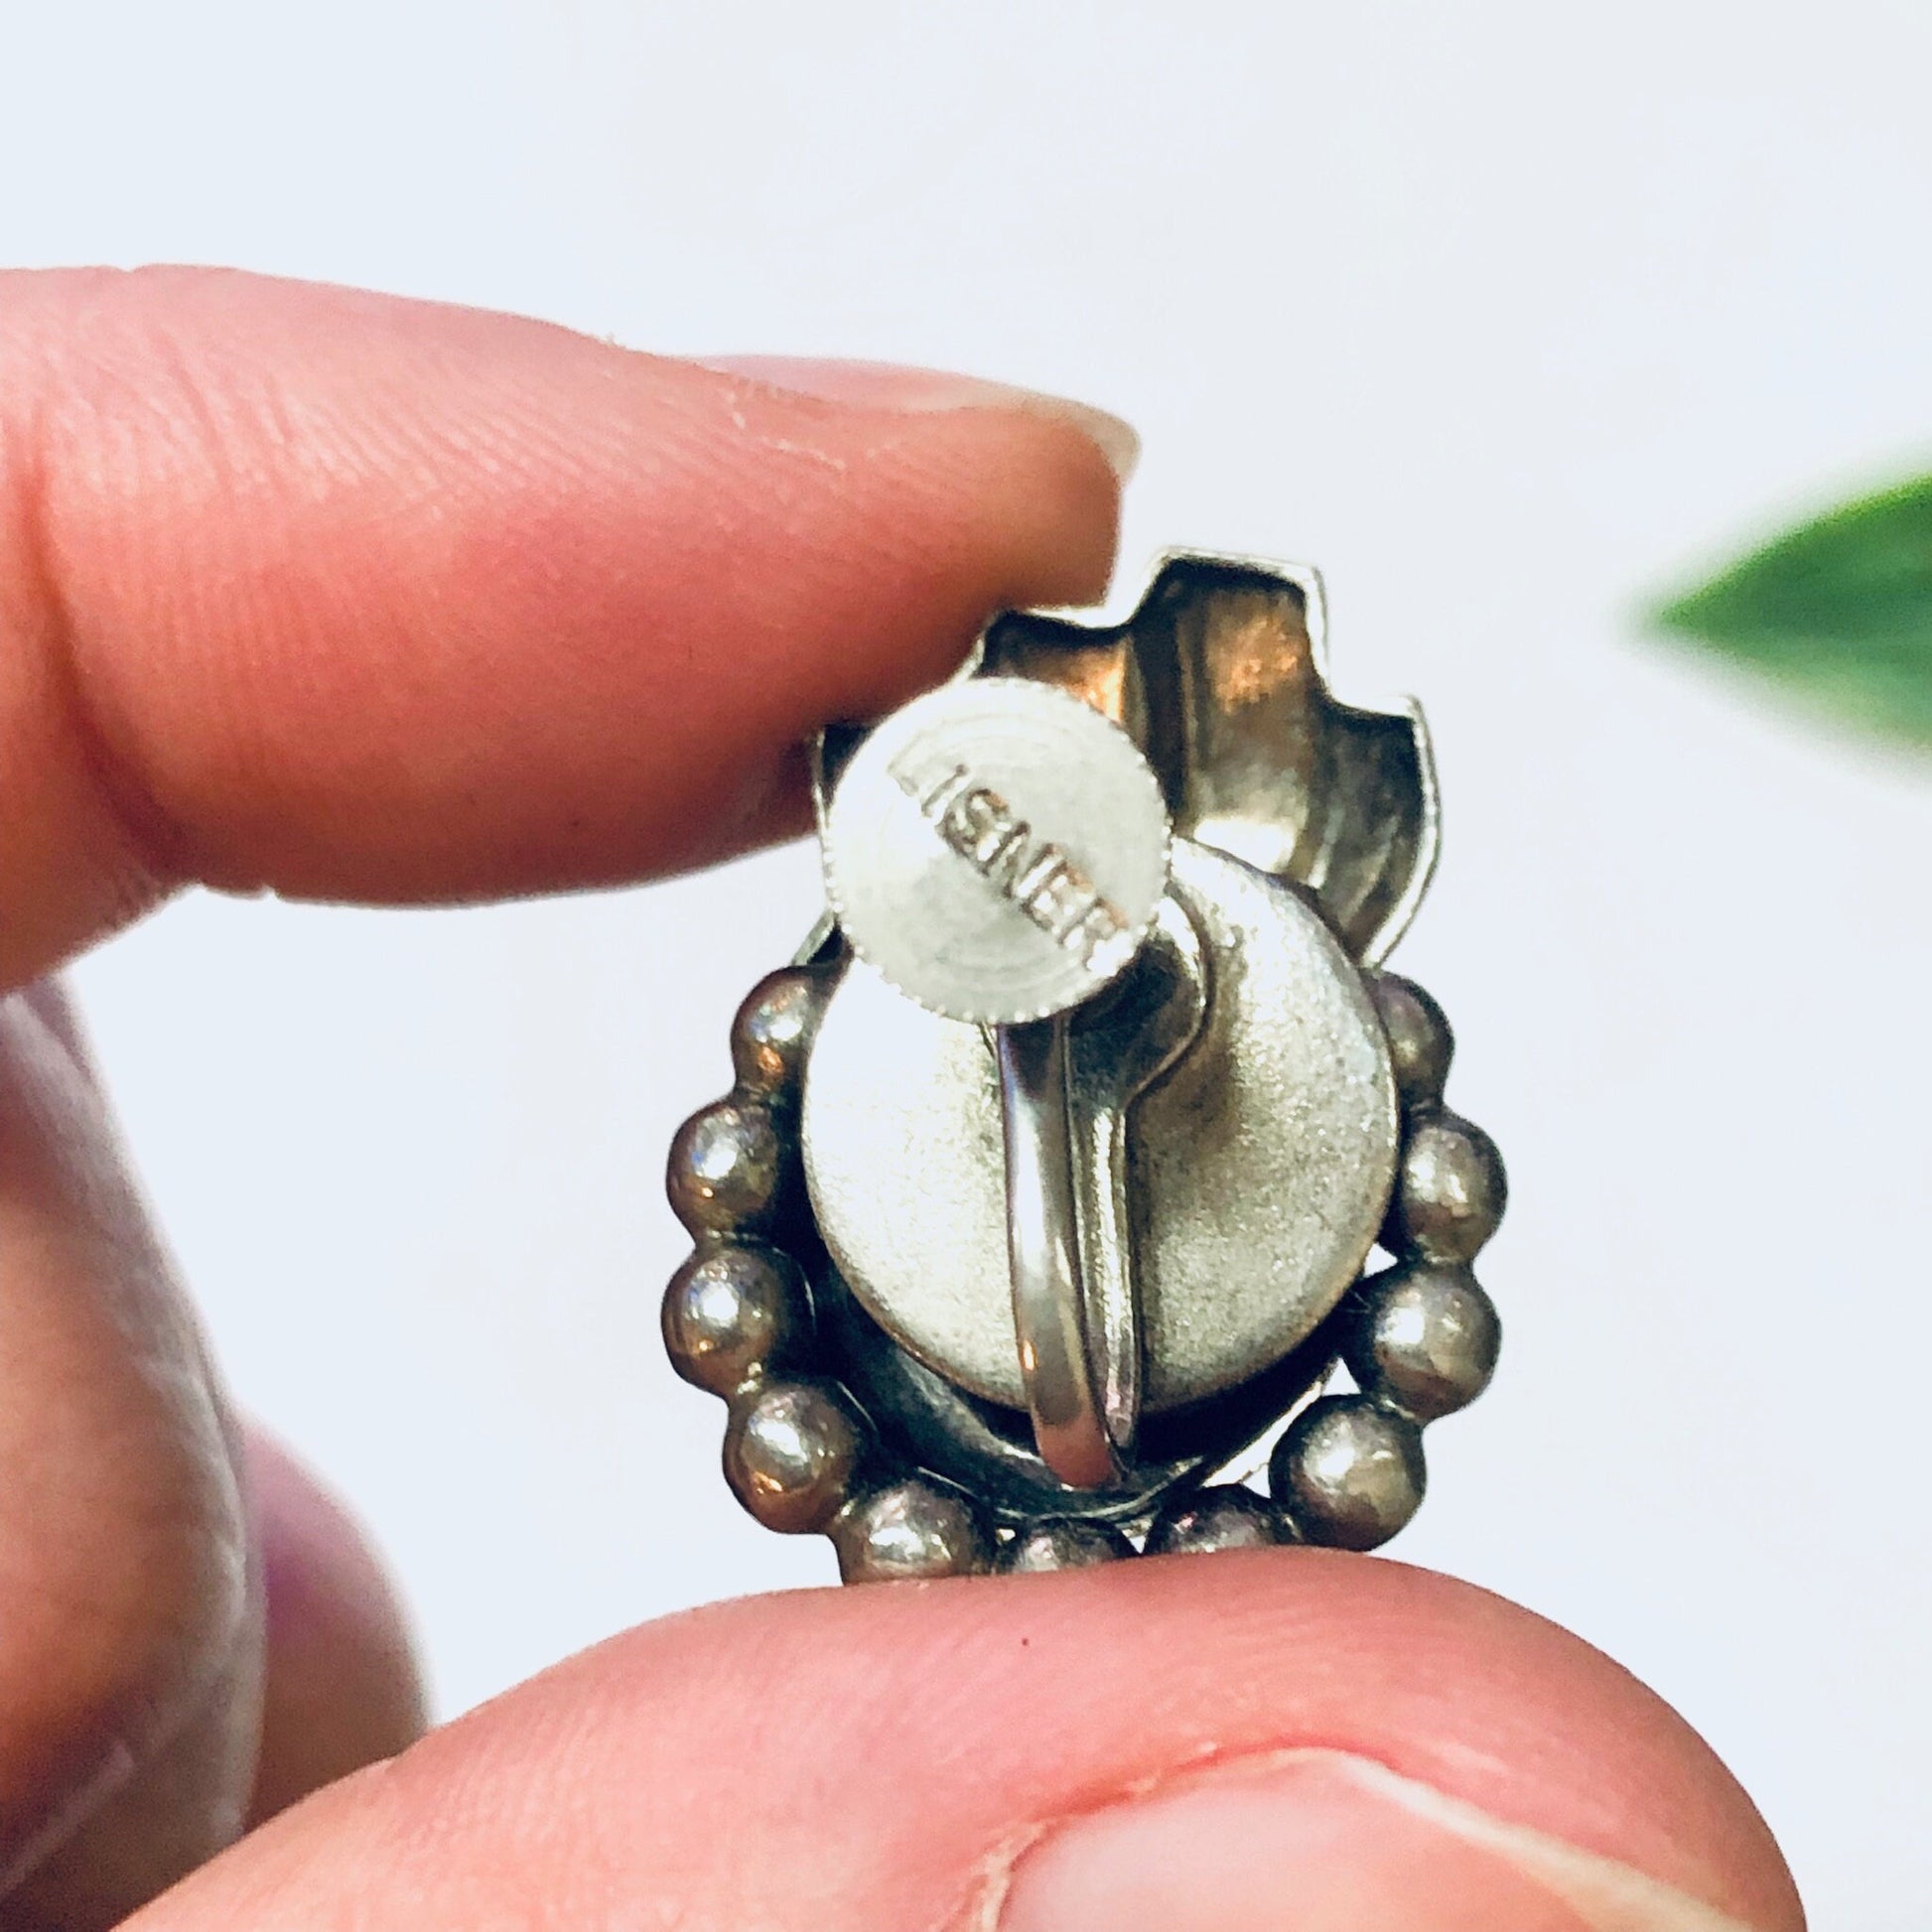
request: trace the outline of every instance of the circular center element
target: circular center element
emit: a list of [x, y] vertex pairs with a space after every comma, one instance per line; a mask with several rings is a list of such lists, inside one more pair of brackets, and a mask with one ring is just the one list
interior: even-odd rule
[[987, 1025], [1020, 1025], [1065, 1011], [1101, 990], [1130, 962], [1147, 935], [1167, 885], [1171, 828], [1158, 777], [1127, 734], [1075, 697], [1025, 678], [983, 678], [951, 684], [914, 701], [880, 724], [855, 752], [836, 785], [825, 819], [822, 849], [829, 901], [853, 949], [896, 989], [944, 1018]]
[[[1126, 1214], [1092, 1232], [1131, 1251], [1149, 1416], [1178, 1412], [1246, 1382], [1311, 1336], [1355, 1282], [1387, 1215], [1401, 1141], [1397, 1091], [1386, 1037], [1364, 980], [1311, 903], [1280, 882], [1182, 837], [1173, 843], [1171, 894], [1200, 939], [1210, 988], [1197, 1035], [1170, 1067], [1142, 1091], [1118, 1126]], [[1024, 1414], [1029, 1400], [1016, 1346], [1010, 1275], [999, 1064], [982, 1029], [935, 1019], [856, 962], [841, 973], [820, 1020], [804, 1077], [801, 1130], [805, 1172], [816, 1228], [845, 1283], [881, 1327], [926, 1367], [983, 1399]], [[1119, 1009], [1110, 1002], [1070, 1018], [1067, 1041], [1077, 1126], [1098, 1053], [1117, 1067]]]

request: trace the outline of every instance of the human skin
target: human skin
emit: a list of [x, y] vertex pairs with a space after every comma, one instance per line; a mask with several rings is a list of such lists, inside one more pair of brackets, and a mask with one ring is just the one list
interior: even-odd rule
[[165, 1248], [151, 1226], [56, 973], [66, 959], [188, 886], [377, 903], [444, 902], [629, 882], [722, 858], [803, 826], [800, 743], [826, 719], [876, 714], [945, 675], [998, 607], [1092, 602], [1105, 591], [1131, 436], [1079, 407], [928, 372], [792, 361], [704, 367], [640, 355], [532, 322], [216, 272], [0, 275], [0, 1928], [341, 1928], [712, 1927], [750, 1932], [1185, 1927], [1761, 1928], [1803, 1925], [1782, 1859], [1745, 1795], [1676, 1715], [1583, 1642], [1483, 1592], [1388, 1562], [1303, 1551], [1158, 1560], [1089, 1573], [750, 1598], [628, 1632], [428, 1736], [404, 1620], [352, 1523], [266, 1440], [236, 1425]]

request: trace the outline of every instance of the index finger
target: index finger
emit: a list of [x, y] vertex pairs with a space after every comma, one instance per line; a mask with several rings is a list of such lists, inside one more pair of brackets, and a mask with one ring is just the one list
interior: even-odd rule
[[185, 882], [380, 901], [456, 899], [604, 884], [706, 862], [797, 821], [797, 766], [784, 754], [826, 718], [874, 712], [945, 672], [993, 609], [1010, 603], [1093, 601], [1113, 556], [1120, 427], [1067, 404], [920, 372], [773, 363], [777, 380], [644, 356], [535, 322], [227, 273], [162, 270], [0, 275], [0, 986], [25, 981]]

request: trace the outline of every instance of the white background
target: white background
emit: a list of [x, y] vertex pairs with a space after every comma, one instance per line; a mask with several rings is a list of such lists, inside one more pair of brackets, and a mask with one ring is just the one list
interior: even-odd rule
[[[1440, 993], [1462, 1039], [1452, 1097], [1503, 1143], [1516, 1202], [1485, 1272], [1510, 1323], [1502, 1379], [1481, 1407], [1432, 1434], [1433, 1498], [1399, 1554], [1478, 1580], [1576, 1627], [1664, 1691], [1733, 1762], [1783, 1836], [1821, 1927], [1920, 1928], [1932, 1888], [1925, 1267], [1932, 769], [1816, 731], [1639, 636], [1641, 599], [1792, 507], [1901, 473], [1932, 451], [1932, 21], [1922, 4], [1377, 4], [653, 7], [644, 0], [38, 5], [0, 2], [0, 260], [210, 260], [532, 311], [657, 349], [834, 351], [948, 364], [1091, 397], [1134, 418], [1148, 447], [1127, 519], [1125, 580], [1173, 542], [1312, 559], [1329, 578], [1336, 677], [1345, 695], [1423, 694], [1434, 722], [1449, 819], [1446, 864], [1400, 963]], [[187, 901], [78, 971], [145, 1171], [240, 1391], [365, 1511], [413, 1594], [445, 1708], [459, 1707], [621, 1625], [716, 1594], [829, 1577], [825, 1545], [774, 1540], [742, 1518], [716, 1476], [721, 1411], [671, 1378], [654, 1339], [658, 1287], [684, 1246], [659, 1196], [660, 1151], [676, 1120], [726, 1083], [725, 1027], [740, 990], [787, 952], [815, 909], [812, 862], [800, 849], [642, 894], [484, 912], [402, 914]]]

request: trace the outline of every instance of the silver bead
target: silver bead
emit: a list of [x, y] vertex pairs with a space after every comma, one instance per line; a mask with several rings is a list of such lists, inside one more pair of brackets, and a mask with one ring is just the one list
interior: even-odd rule
[[1405, 1106], [1413, 1107], [1441, 1102], [1453, 1051], [1453, 1035], [1442, 1008], [1422, 987], [1396, 974], [1370, 974], [1369, 985], [1388, 1041], [1397, 1084]]
[[769, 1097], [794, 1097], [822, 1007], [822, 986], [816, 975], [798, 968], [768, 974], [744, 1001], [734, 1021], [731, 1049], [738, 1082], [750, 1093]]
[[713, 1394], [728, 1397], [782, 1354], [796, 1335], [804, 1311], [803, 1287], [796, 1268], [784, 1255], [762, 1247], [733, 1245], [698, 1251], [676, 1272], [665, 1293], [661, 1318], [664, 1343], [677, 1374]]
[[1121, 1532], [1107, 1525], [1079, 1519], [1064, 1519], [1035, 1523], [1018, 1534], [998, 1552], [995, 1568], [1007, 1574], [1029, 1574], [1087, 1568], [1134, 1555], [1133, 1546]]
[[1270, 1458], [1273, 1495], [1310, 1543], [1366, 1551], [1384, 1543], [1408, 1523], [1424, 1498], [1426, 1474], [1419, 1428], [1411, 1422], [1360, 1396], [1321, 1398], [1296, 1419]]
[[1374, 1276], [1361, 1287], [1362, 1306], [1343, 1355], [1360, 1386], [1390, 1401], [1419, 1424], [1436, 1420], [1469, 1404], [1486, 1389], [1495, 1368], [1502, 1335], [1494, 1304], [1465, 1267], [1413, 1260]]
[[1414, 1124], [1405, 1143], [1398, 1172], [1394, 1217], [1397, 1234], [1405, 1249], [1442, 1262], [1470, 1262], [1496, 1229], [1506, 1207], [1506, 1178], [1499, 1152], [1481, 1128], [1445, 1111]]
[[839, 1560], [842, 1580], [847, 1583], [930, 1579], [981, 1573], [988, 1568], [991, 1552], [988, 1538], [971, 1506], [960, 1495], [915, 1478], [895, 1483], [855, 1499], [838, 1518], [830, 1532]]
[[700, 1110], [682, 1125], [673, 1140], [665, 1184], [671, 1205], [688, 1230], [698, 1235], [765, 1225], [773, 1216], [779, 1200], [786, 1165], [782, 1145], [768, 1111], [756, 1104], [727, 1099]]
[[1146, 1542], [1147, 1555], [1197, 1554], [1273, 1546], [1294, 1541], [1294, 1530], [1266, 1500], [1241, 1486], [1226, 1485], [1204, 1489], [1164, 1510], [1156, 1519]]
[[843, 1505], [860, 1450], [854, 1422], [841, 1402], [827, 1390], [807, 1383], [768, 1383], [733, 1410], [725, 1441], [725, 1476], [747, 1510], [765, 1527], [790, 1534], [823, 1530]]

